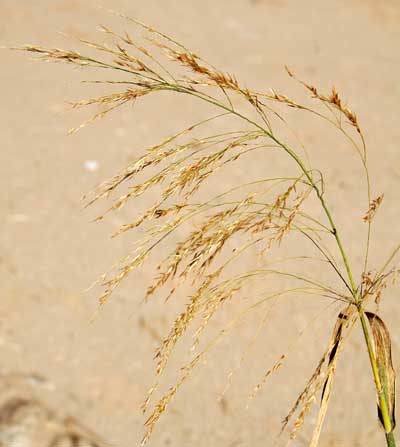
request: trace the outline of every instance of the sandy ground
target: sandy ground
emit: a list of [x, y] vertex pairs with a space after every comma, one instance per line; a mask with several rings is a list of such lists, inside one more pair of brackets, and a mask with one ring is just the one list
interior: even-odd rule
[[[4, 377], [18, 377], [5, 383], [8, 390], [27, 381], [32, 393], [63, 416], [70, 415], [103, 438], [110, 447], [136, 446], [141, 441], [144, 419], [138, 408], [154, 378], [152, 354], [186, 297], [182, 296], [167, 306], [158, 301], [141, 306], [143, 288], [154, 274], [144, 269], [130, 278], [91, 324], [99, 291], [84, 293], [85, 289], [123, 253], [130, 242], [129, 237], [112, 240], [108, 237], [119, 224], [133, 218], [134, 206], [97, 224], [90, 223], [97, 210], [82, 211], [81, 195], [125, 165], [140, 149], [150, 146], [199, 116], [199, 110], [192, 102], [172, 99], [131, 107], [71, 137], [66, 132], [84, 116], [65, 113], [65, 101], [90, 96], [80, 83], [83, 73], [60, 66], [32, 62], [27, 55], [1, 50], [0, 171], [0, 333], [1, 371]], [[400, 86], [399, 82], [400, 4], [398, 0], [295, 1], [283, 0], [150, 1], [104, 0], [103, 5], [139, 18], [175, 36], [214, 63], [256, 89], [286, 89], [290, 83], [282, 68], [286, 63], [311, 82], [327, 89], [334, 83], [356, 111], [366, 133], [375, 192], [385, 192], [385, 203], [376, 228], [373, 260], [379, 263], [400, 238], [399, 220], [400, 142]], [[287, 437], [276, 438], [283, 417], [307, 379], [327, 342], [337, 307], [327, 310], [296, 345], [285, 368], [267, 384], [258, 398], [246, 410], [247, 396], [262, 374], [292, 342], [320, 307], [299, 302], [277, 311], [274, 325], [267, 327], [221, 403], [215, 399], [225, 387], [228, 372], [238, 363], [244, 340], [251, 332], [246, 324], [201, 365], [162, 418], [151, 441], [151, 446], [254, 446], [285, 445]], [[120, 26], [121, 21], [96, 8], [98, 2], [90, 0], [0, 0], [0, 44], [10, 46], [31, 43], [53, 46], [69, 46], [61, 32], [92, 39], [99, 23]], [[357, 329], [340, 360], [335, 390], [320, 446], [379, 446], [383, 440], [376, 419], [373, 388], [364, 348]], [[337, 208], [345, 211], [339, 221], [354, 262], [361, 261], [360, 234], [360, 171], [346, 151], [313, 122], [299, 121], [302, 140], [317, 147], [316, 163], [324, 167]], [[395, 365], [399, 367], [398, 292], [394, 290], [386, 294], [381, 311], [393, 333]], [[167, 388], [187, 353], [183, 348], [166, 374], [164, 384]], [[231, 170], [234, 182], [246, 179], [246, 170]], [[92, 172], [84, 168], [87, 160], [97, 160], [99, 169]], [[308, 427], [293, 445], [307, 445]], [[248, 169], [259, 169], [263, 162], [258, 158]], [[267, 167], [272, 171], [283, 166], [273, 161]], [[8, 447], [32, 446], [15, 442]], [[306, 426], [313, 423], [314, 411]]]

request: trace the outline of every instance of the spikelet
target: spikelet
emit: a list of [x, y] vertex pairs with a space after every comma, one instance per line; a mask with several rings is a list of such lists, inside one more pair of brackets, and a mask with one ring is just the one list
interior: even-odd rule
[[255, 385], [252, 392], [249, 397], [249, 399], [253, 400], [265, 384], [269, 377], [274, 373], [280, 369], [286, 357], [283, 353], [280, 357], [274, 364], [271, 368], [266, 371], [260, 382]]
[[371, 222], [375, 215], [378, 209], [381, 204], [384, 197], [384, 195], [382, 194], [372, 201], [366, 214], [364, 215], [363, 220], [365, 222]]
[[172, 387], [170, 389], [167, 394], [162, 397], [155, 406], [151, 414], [145, 422], [146, 430], [144, 437], [143, 437], [141, 445], [144, 446], [150, 437], [158, 420], [165, 411], [167, 407], [179, 389], [188, 378], [195, 367], [201, 359], [203, 355], [199, 354], [188, 364], [183, 368], [183, 374], [178, 382]]
[[[306, 415], [310, 409], [311, 405], [316, 401], [316, 397], [319, 391], [324, 388], [324, 393], [327, 393], [328, 399], [330, 390], [332, 377], [334, 373], [338, 355], [342, 349], [344, 338], [348, 336], [349, 332], [354, 325], [356, 312], [354, 306], [349, 306], [340, 312], [333, 330], [329, 345], [322, 357], [303, 391], [298, 397], [293, 407], [283, 421], [282, 426], [282, 432], [292, 417], [300, 407], [300, 411], [294, 423], [290, 433], [290, 439], [294, 440], [299, 429], [303, 426]], [[317, 422], [317, 428], [313, 438], [317, 441], [325, 414], [327, 404], [327, 400], [321, 408], [322, 420]]]
[[[281, 93], [260, 93], [242, 86], [234, 76], [216, 68], [170, 37], [136, 20], [120, 15], [145, 31], [145, 44], [126, 32], [118, 33], [105, 25], [100, 28], [113, 43], [109, 45], [78, 38], [91, 55], [73, 51], [28, 45], [20, 49], [34, 54], [46, 61], [64, 62], [76, 67], [101, 68], [103, 72], [124, 75], [117, 79], [91, 81], [97, 84], [118, 87], [118, 91], [71, 103], [73, 109], [97, 107], [96, 112], [72, 132], [103, 117], [121, 106], [163, 91], [186, 95], [216, 108], [219, 114], [195, 123], [142, 152], [126, 167], [109, 180], [98, 185], [85, 199], [88, 206], [103, 198], [112, 198], [111, 204], [96, 220], [102, 220], [108, 212], [116, 212], [131, 202], [153, 190], [159, 195], [138, 215], [115, 231], [113, 237], [139, 228], [144, 237], [135, 243], [134, 249], [101, 278], [103, 292], [99, 303], [103, 305], [117, 287], [152, 255], [159, 253], [163, 241], [182, 230], [172, 250], [158, 260], [157, 275], [146, 289], [145, 300], [167, 287], [167, 300], [176, 295], [179, 288], [186, 282], [194, 289], [159, 346], [155, 358], [156, 381], [143, 404], [144, 412], [158, 389], [161, 378], [178, 342], [192, 328], [194, 335], [193, 348], [199, 344], [199, 339], [215, 315], [233, 301], [240, 299], [240, 292], [248, 282], [264, 275], [275, 274], [313, 286], [313, 292], [351, 304], [338, 318], [328, 347], [299, 397], [283, 422], [283, 428], [295, 417], [289, 438], [295, 438], [320, 391], [322, 399], [312, 443], [316, 447], [327, 408], [338, 355], [355, 319], [356, 289], [362, 302], [372, 295], [378, 304], [389, 277], [395, 278], [397, 270], [387, 272], [386, 268], [400, 249], [396, 249], [382, 271], [374, 275], [365, 268], [358, 289], [340, 270], [350, 271], [335, 225], [326, 205], [324, 178], [320, 172], [302, 161], [295, 148], [290, 147], [274, 129], [276, 120], [290, 128], [283, 116], [269, 106], [281, 104], [296, 109], [310, 112], [333, 124], [359, 152], [368, 177], [365, 142], [356, 115], [346, 106], [335, 87], [327, 94], [321, 94], [315, 86], [300, 80], [287, 68], [289, 76], [299, 81], [334, 117], [325, 115]], [[251, 247], [264, 254], [274, 246], [278, 247], [291, 231], [304, 236], [320, 254], [346, 288], [346, 292], [326, 285], [317, 279], [278, 269], [260, 268], [232, 275], [227, 267], [237, 268], [244, 252]], [[210, 199], [203, 199], [199, 193], [203, 185], [224, 168], [253, 155], [254, 151], [273, 148], [286, 154], [298, 169], [293, 176], [284, 178], [252, 178], [245, 184], [224, 190], [223, 180], [219, 183], [223, 190]], [[158, 400], [147, 420], [143, 444], [149, 439], [157, 422], [199, 361], [227, 332], [224, 327], [212, 342], [182, 369], [182, 374], [165, 395]], [[194, 135], [194, 129], [200, 130], [221, 117], [239, 120], [242, 125], [239, 130], [199, 137]], [[325, 213], [328, 222], [322, 222], [304, 211], [306, 201], [313, 196]], [[271, 374], [279, 370], [286, 357], [282, 356], [264, 375], [253, 391], [251, 398], [258, 392]], [[370, 225], [384, 195], [371, 202], [363, 219]], [[343, 258], [343, 266], [337, 262], [329, 247], [333, 235]], [[342, 125], [342, 119], [355, 129], [363, 145], [361, 149]], [[251, 111], [243, 111], [230, 96], [242, 98], [240, 104]], [[247, 307], [241, 315], [255, 310], [261, 301]], [[296, 292], [306, 289], [292, 288]]]
[[316, 87], [303, 81], [298, 79], [293, 73], [293, 72], [286, 67], [286, 70], [290, 77], [294, 78], [304, 86], [308, 90], [312, 93], [313, 97], [325, 103], [330, 104], [342, 113], [347, 119], [350, 124], [356, 129], [359, 134], [362, 134], [356, 115], [347, 107], [343, 105], [342, 101], [335, 87], [332, 87], [331, 94], [327, 95], [320, 94]]

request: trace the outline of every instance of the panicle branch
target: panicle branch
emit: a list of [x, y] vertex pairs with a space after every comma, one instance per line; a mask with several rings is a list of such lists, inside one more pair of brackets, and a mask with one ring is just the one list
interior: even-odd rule
[[[313, 438], [313, 447], [318, 441], [330, 394], [330, 389], [338, 356], [362, 305], [372, 295], [378, 303], [389, 277], [395, 277], [396, 268], [387, 273], [387, 268], [400, 249], [394, 251], [381, 271], [374, 276], [367, 269], [371, 222], [382, 200], [382, 195], [371, 201], [365, 141], [356, 115], [346, 106], [335, 88], [328, 94], [323, 94], [314, 86], [299, 79], [287, 68], [289, 76], [297, 80], [325, 108], [324, 113], [271, 89], [270, 93], [260, 93], [243, 86], [234, 76], [216, 68], [170, 37], [136, 20], [122, 16], [145, 32], [146, 46], [127, 32], [118, 33], [102, 24], [101, 31], [113, 41], [112, 45], [79, 39], [88, 49], [90, 56], [76, 51], [28, 45], [18, 49], [36, 54], [45, 61], [64, 62], [77, 67], [101, 68], [121, 76], [117, 79], [92, 81], [97, 84], [118, 87], [118, 91], [71, 103], [73, 109], [96, 106], [100, 109], [74, 131], [124, 105], [160, 91], [183, 94], [201, 101], [218, 110], [217, 114], [191, 125], [145, 151], [124, 169], [95, 188], [85, 199], [88, 206], [101, 199], [115, 195], [110, 206], [97, 220], [103, 219], [108, 212], [116, 212], [132, 201], [152, 190], [158, 192], [158, 197], [132, 221], [122, 225], [113, 236], [132, 231], [140, 227], [145, 235], [126, 256], [100, 279], [104, 291], [99, 302], [103, 305], [116, 288], [134, 271], [143, 265], [151, 255], [157, 256], [163, 243], [174, 235], [180, 235], [173, 248], [158, 265], [156, 278], [147, 288], [144, 298], [148, 299], [168, 284], [167, 300], [176, 295], [180, 285], [189, 283], [193, 291], [158, 348], [155, 357], [157, 379], [163, 373], [178, 342], [194, 324], [193, 349], [212, 318], [230, 302], [239, 300], [245, 285], [262, 277], [275, 275], [296, 282], [302, 282], [301, 286], [271, 294], [249, 305], [229, 326], [230, 331], [237, 320], [270, 299], [293, 292], [327, 297], [334, 302], [345, 302], [346, 306], [337, 319], [329, 345], [308, 383], [284, 421], [283, 428], [297, 412], [290, 437], [294, 439], [318, 393], [322, 393], [322, 404]], [[321, 171], [307, 166], [295, 150], [274, 129], [276, 119], [290, 128], [284, 117], [269, 105], [278, 103], [316, 115], [337, 128], [360, 156], [367, 179], [369, 208], [363, 219], [368, 223], [368, 232], [365, 265], [360, 284], [356, 287], [338, 231], [325, 199], [325, 182]], [[302, 237], [317, 251], [344, 289], [328, 285], [317, 278], [290, 271], [271, 269], [260, 255], [257, 262], [265, 262], [260, 267], [240, 272], [240, 261], [251, 249], [263, 255], [280, 246], [290, 233]], [[223, 171], [253, 158], [256, 152], [268, 154], [283, 150], [297, 168], [293, 176], [257, 178], [247, 166], [251, 181], [234, 187], [224, 186]], [[143, 442], [148, 440], [158, 420], [193, 369], [229, 330], [223, 328], [218, 335], [182, 369], [182, 376], [156, 404], [146, 422], [147, 429]], [[211, 125], [216, 125], [227, 118], [239, 124], [236, 130], [196, 136]], [[213, 176], [218, 176], [221, 191], [212, 198], [204, 199], [204, 188]], [[316, 200], [325, 217], [324, 221], [306, 212], [306, 202]], [[282, 355], [253, 390], [254, 396], [270, 375], [281, 367], [286, 355]], [[241, 111], [233, 100], [233, 95], [241, 97], [249, 111]], [[152, 387], [143, 407], [145, 411], [158, 386], [158, 382]], [[352, 126], [353, 132], [343, 127], [341, 116]], [[189, 71], [192, 76], [182, 75], [181, 71]], [[334, 249], [329, 248], [332, 241], [337, 243]], [[335, 255], [340, 255], [341, 263], [337, 262]]]

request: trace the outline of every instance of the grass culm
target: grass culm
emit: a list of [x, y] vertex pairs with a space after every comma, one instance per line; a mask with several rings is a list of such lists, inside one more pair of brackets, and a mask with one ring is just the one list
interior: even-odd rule
[[[236, 299], [247, 284], [271, 276], [286, 278], [296, 286], [256, 298], [241, 314], [254, 312], [269, 300], [292, 293], [324, 297], [342, 306], [333, 327], [331, 339], [312, 375], [283, 422], [283, 428], [288, 427], [290, 439], [294, 439], [316, 397], [320, 396], [319, 410], [310, 444], [317, 447], [330, 398], [337, 362], [344, 344], [354, 327], [361, 327], [375, 385], [378, 404], [378, 415], [387, 446], [395, 446], [395, 375], [392, 364], [390, 334], [381, 317], [367, 309], [368, 305], [379, 302], [386, 287], [394, 282], [398, 273], [395, 262], [400, 246], [395, 247], [382, 266], [370, 266], [370, 249], [374, 219], [384, 195], [373, 196], [367, 160], [367, 146], [357, 116], [346, 106], [335, 88], [325, 93], [300, 79], [287, 67], [287, 75], [305, 94], [306, 100], [300, 101], [276, 91], [260, 92], [245, 87], [233, 76], [218, 69], [169, 36], [134, 19], [120, 15], [132, 32], [142, 36], [138, 37], [103, 26], [101, 30], [112, 43], [106, 44], [80, 39], [80, 43], [87, 47], [86, 53], [76, 51], [28, 45], [19, 49], [32, 53], [45, 61], [58, 61], [112, 75], [112, 79], [93, 81], [108, 86], [109, 92], [101, 96], [73, 103], [75, 109], [97, 106], [98, 111], [71, 133], [107, 115], [119, 107], [164, 92], [189, 97], [194, 106], [203, 102], [212, 113], [145, 151], [118, 174], [98, 186], [86, 198], [87, 206], [107, 197], [112, 203], [99, 220], [152, 190], [159, 190], [160, 194], [134, 221], [121, 226], [113, 236], [141, 229], [143, 236], [135, 246], [101, 281], [103, 289], [99, 304], [104, 304], [119, 285], [135, 270], [147, 262], [167, 240], [179, 236], [172, 251], [159, 263], [155, 280], [147, 288], [146, 299], [166, 289], [167, 299], [178, 294], [185, 283], [193, 289], [187, 303], [157, 350], [156, 359], [157, 384], [178, 341], [193, 329], [196, 344], [212, 318]], [[359, 181], [365, 192], [364, 234], [361, 242], [364, 254], [362, 265], [353, 266], [326, 193], [328, 186], [323, 172], [313, 166], [299, 139], [295, 139], [287, 117], [295, 117], [296, 112], [322, 121], [335, 130], [357, 157], [364, 175]], [[250, 161], [255, 153], [265, 155], [266, 162], [277, 153], [285, 155], [292, 170], [290, 175], [277, 173], [272, 177], [254, 177], [249, 169], [249, 181], [212, 194], [207, 186], [211, 179], [222, 177], [226, 166]], [[225, 328], [178, 373], [175, 385], [151, 406], [158, 385], [152, 387], [142, 408], [148, 413], [143, 443], [149, 439], [158, 420], [193, 369], [229, 330]], [[282, 250], [286, 258], [292, 260], [284, 243], [289, 234], [306, 242], [311, 248], [295, 259], [301, 264], [312, 258], [328, 266], [335, 280], [333, 286], [317, 278], [313, 268], [304, 274], [271, 266], [270, 253]], [[280, 367], [285, 359], [283, 355], [267, 372], [257, 389]], [[249, 252], [257, 254], [257, 261], [243, 269], [241, 261]], [[221, 121], [229, 130], [207, 133]], [[192, 222], [191, 229], [184, 237], [179, 229]], [[355, 271], [363, 271], [358, 279]]]

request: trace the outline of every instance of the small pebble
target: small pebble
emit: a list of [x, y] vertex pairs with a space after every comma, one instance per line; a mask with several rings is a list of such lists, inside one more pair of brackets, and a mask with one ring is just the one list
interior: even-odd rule
[[84, 163], [84, 167], [86, 171], [93, 172], [97, 171], [99, 168], [99, 162], [96, 160], [86, 160]]

